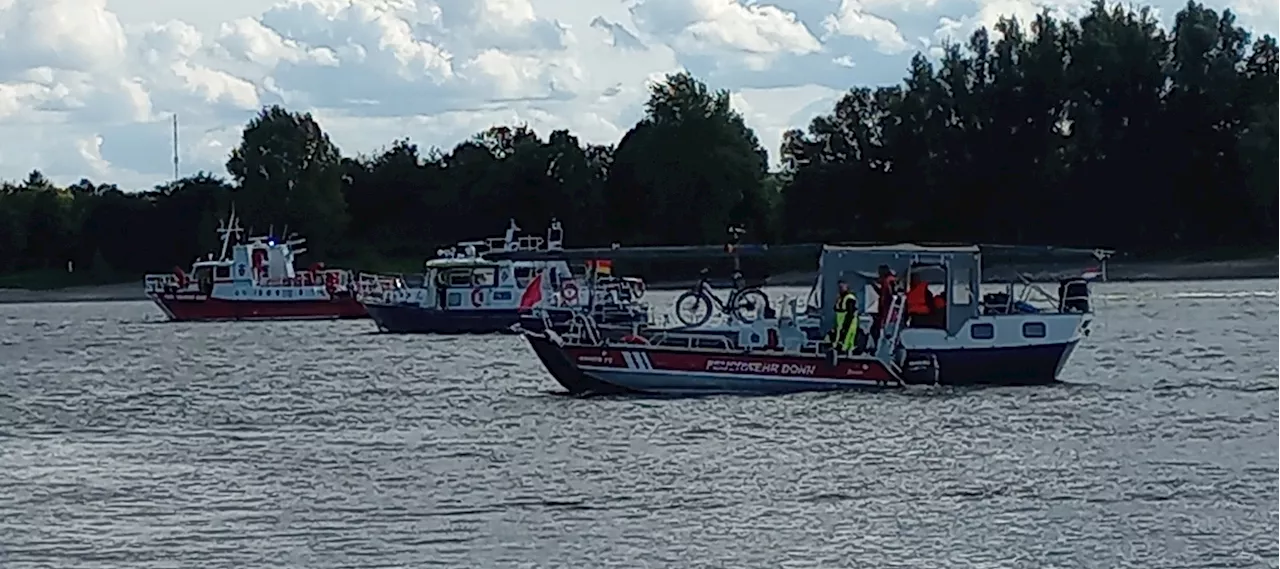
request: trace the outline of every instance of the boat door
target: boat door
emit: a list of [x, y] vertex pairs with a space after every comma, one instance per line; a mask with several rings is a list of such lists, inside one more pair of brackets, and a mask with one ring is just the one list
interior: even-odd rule
[[931, 304], [929, 315], [923, 317], [907, 314], [908, 328], [948, 329], [948, 322], [946, 305], [950, 273], [949, 255], [941, 254], [937, 255], [914, 255], [908, 268], [906, 287], [910, 299], [910, 292], [918, 280], [924, 282], [928, 291], [927, 302]]
[[437, 288], [437, 306], [442, 310], [467, 310], [470, 300], [462, 298], [469, 295], [472, 282], [471, 267], [451, 267], [446, 269], [440, 269], [438, 275], [435, 280]]

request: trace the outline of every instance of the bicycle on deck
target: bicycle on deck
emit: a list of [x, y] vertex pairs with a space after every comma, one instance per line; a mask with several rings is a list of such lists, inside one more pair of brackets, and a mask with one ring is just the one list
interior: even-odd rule
[[769, 304], [769, 299], [759, 286], [744, 286], [742, 273], [736, 270], [734, 274], [734, 287], [729, 293], [726, 299], [721, 299], [707, 277], [709, 269], [703, 268], [699, 282], [691, 289], [681, 294], [676, 301], [676, 317], [686, 326], [695, 327], [707, 324], [714, 311], [738, 319], [745, 323], [750, 323], [767, 312]]

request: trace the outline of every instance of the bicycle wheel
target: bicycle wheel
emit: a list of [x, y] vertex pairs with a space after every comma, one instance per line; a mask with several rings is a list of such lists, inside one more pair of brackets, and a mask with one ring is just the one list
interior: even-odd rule
[[769, 306], [769, 300], [766, 294], [758, 288], [750, 288], [739, 291], [732, 300], [732, 308], [734, 316], [744, 322], [750, 323], [764, 316]]
[[704, 324], [712, 317], [712, 303], [702, 293], [695, 291], [687, 291], [677, 298], [675, 306], [677, 319], [687, 326], [696, 327]]

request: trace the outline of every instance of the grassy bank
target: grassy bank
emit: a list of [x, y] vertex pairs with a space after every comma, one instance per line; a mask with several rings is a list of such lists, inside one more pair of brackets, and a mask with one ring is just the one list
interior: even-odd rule
[[16, 289], [37, 291], [54, 290], [76, 287], [108, 285], [139, 281], [140, 277], [136, 275], [124, 274], [113, 271], [99, 271], [89, 270], [69, 272], [64, 269], [39, 269], [0, 274], [0, 289]]

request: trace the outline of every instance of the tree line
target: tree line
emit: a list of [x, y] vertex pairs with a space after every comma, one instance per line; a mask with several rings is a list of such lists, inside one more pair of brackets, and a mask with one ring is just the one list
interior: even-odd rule
[[401, 140], [372, 155], [344, 156], [310, 115], [270, 106], [250, 120], [226, 165], [228, 177], [202, 173], [137, 193], [86, 180], [62, 189], [34, 171], [24, 181], [0, 186], [0, 273], [65, 267], [66, 263], [125, 275], [186, 265], [217, 246], [216, 226], [231, 206], [255, 232], [286, 228], [307, 237], [313, 256], [369, 268], [397, 259], [418, 263], [441, 246], [500, 233], [512, 217], [525, 229], [541, 231], [556, 217], [566, 229], [568, 245], [722, 243], [729, 223], [746, 225], [750, 241], [803, 242], [844, 240], [992, 242], [1014, 244], [1099, 245], [1133, 251], [1274, 248], [1277, 231], [1277, 42], [1270, 35], [1253, 40], [1232, 15], [1189, 2], [1165, 30], [1147, 10], [1097, 4], [1076, 22], [1041, 15], [1027, 24], [1009, 18], [945, 48], [939, 59], [916, 54], [901, 85], [851, 88], [827, 113], [783, 135], [780, 170], [770, 171], [766, 151], [723, 92], [683, 72], [651, 87], [643, 118], [615, 145], [585, 144], [565, 129], [544, 137], [524, 126], [494, 126], [444, 152]]

